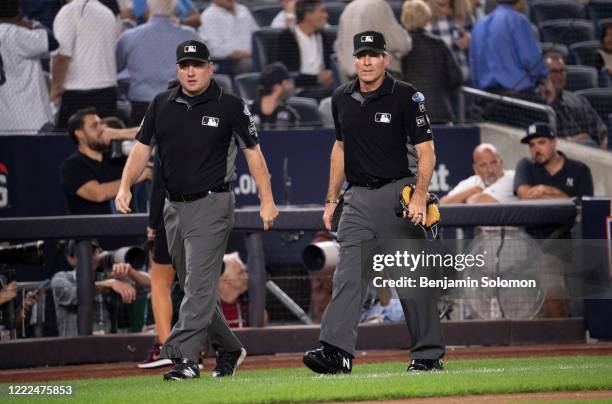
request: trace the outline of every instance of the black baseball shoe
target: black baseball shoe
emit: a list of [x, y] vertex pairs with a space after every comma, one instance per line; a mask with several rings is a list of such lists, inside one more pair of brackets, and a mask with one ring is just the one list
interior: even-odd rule
[[233, 376], [236, 370], [241, 364], [244, 360], [247, 352], [244, 348], [240, 348], [242, 349], [236, 351], [228, 352], [221, 350], [216, 350], [216, 366], [213, 370], [212, 375], [214, 377], [218, 377]]
[[443, 359], [412, 359], [407, 369], [408, 372], [429, 371], [434, 371], [443, 370], [444, 368]]
[[200, 377], [200, 373], [199, 369], [198, 364], [186, 358], [182, 358], [175, 361], [175, 365], [173, 369], [164, 374], [164, 380], [176, 380], [191, 379], [195, 379]]
[[324, 346], [318, 349], [309, 351], [306, 352], [303, 357], [303, 364], [315, 373], [324, 374], [335, 374], [339, 373], [350, 374], [352, 369], [352, 356], [341, 350], [333, 346], [324, 343]]

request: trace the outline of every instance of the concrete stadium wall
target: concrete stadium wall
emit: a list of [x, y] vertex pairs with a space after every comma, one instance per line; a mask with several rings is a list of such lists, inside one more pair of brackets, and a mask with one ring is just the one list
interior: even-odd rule
[[[593, 175], [595, 196], [608, 196], [612, 195], [612, 152], [589, 147], [559, 139], [558, 142], [558, 150], [562, 151], [569, 157], [576, 160], [581, 161], [588, 165]], [[513, 169], [520, 158], [529, 156], [529, 151], [527, 146], [520, 143], [520, 139], [524, 136], [524, 130], [493, 124], [486, 123], [479, 125], [481, 129], [481, 138], [482, 142], [491, 143], [497, 147], [504, 161], [504, 165], [506, 169]]]

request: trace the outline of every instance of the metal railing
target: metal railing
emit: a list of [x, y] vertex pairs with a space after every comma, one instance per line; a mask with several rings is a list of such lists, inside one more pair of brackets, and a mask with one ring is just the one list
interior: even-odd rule
[[466, 123], [466, 115], [465, 94], [469, 94], [478, 97], [508, 105], [515, 106], [520, 108], [543, 113], [548, 116], [549, 124], [554, 128], [556, 128], [556, 114], [554, 110], [551, 106], [537, 103], [507, 96], [489, 92], [466, 86], [461, 86], [459, 93], [459, 123]]

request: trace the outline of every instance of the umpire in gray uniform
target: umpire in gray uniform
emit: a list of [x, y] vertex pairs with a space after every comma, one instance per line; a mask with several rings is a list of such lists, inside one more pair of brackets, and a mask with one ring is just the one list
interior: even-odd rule
[[223, 361], [231, 375], [247, 353], [228, 327], [217, 307], [217, 285], [228, 238], [233, 225], [235, 200], [230, 183], [236, 179], [235, 160], [238, 147], [243, 150], [251, 174], [257, 185], [261, 202], [260, 212], [264, 230], [270, 228], [278, 213], [273, 200], [268, 170], [259, 146], [257, 132], [248, 108], [239, 98], [225, 93], [213, 79], [213, 65], [206, 44], [196, 41], [186, 41], [177, 47], [177, 74], [180, 85], [156, 96], [148, 109], [137, 136], [138, 141], [131, 152], [125, 167], [116, 201], [117, 209], [124, 213], [129, 212], [130, 188], [145, 167], [150, 157], [153, 142], [157, 145], [163, 178], [167, 192], [163, 213], [170, 253], [185, 295], [181, 305], [178, 320], [161, 351], [161, 357], [174, 360], [175, 367], [164, 375], [164, 380], [177, 380], [199, 377], [198, 359], [208, 333], [222, 347]]
[[[320, 336], [321, 348], [306, 352], [303, 359], [305, 365], [316, 373], [351, 373], [359, 318], [367, 287], [367, 281], [362, 275], [361, 261], [362, 243], [368, 240], [398, 238], [422, 239], [425, 235], [416, 224], [424, 221], [426, 198], [435, 163], [433, 138], [425, 105], [425, 97], [410, 84], [396, 80], [384, 72], [389, 62], [384, 36], [380, 32], [366, 31], [354, 36], [354, 62], [358, 78], [338, 88], [332, 96], [332, 113], [335, 125], [336, 139], [331, 155], [330, 179], [323, 219], [326, 228], [331, 229], [331, 217], [339, 201], [342, 185], [346, 177], [349, 186], [344, 195], [344, 207], [338, 228], [338, 240], [340, 247], [339, 263], [334, 274], [332, 298], [322, 318]], [[445, 344], [435, 299], [422, 299], [401, 300], [411, 339], [411, 360], [408, 371], [442, 369]], [[416, 184], [416, 190], [410, 201], [407, 218], [396, 217], [395, 209], [404, 184]]]

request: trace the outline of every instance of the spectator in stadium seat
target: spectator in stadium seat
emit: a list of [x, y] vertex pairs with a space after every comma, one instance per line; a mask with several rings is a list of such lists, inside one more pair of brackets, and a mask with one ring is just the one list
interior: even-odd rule
[[[95, 283], [95, 290], [93, 316], [93, 333], [111, 333], [111, 319], [105, 302], [104, 295], [111, 291], [119, 295], [124, 305], [134, 302], [137, 296], [137, 288], [150, 288], [150, 279], [147, 273], [134, 269], [129, 263], [114, 263], [109, 275], [102, 274], [101, 261], [101, 254], [102, 250], [96, 241], [92, 241], [91, 269], [98, 279]], [[74, 241], [70, 241], [66, 249], [66, 259], [73, 269], [68, 271], [60, 271], [54, 274], [51, 280], [51, 289], [54, 297], [58, 332], [61, 337], [78, 336], [77, 317], [78, 302], [77, 293], [77, 273], [75, 269], [78, 263]]]
[[293, 81], [290, 77], [286, 67], [280, 61], [267, 66], [262, 73], [259, 82], [259, 90], [260, 98], [254, 101], [251, 107], [251, 114], [256, 125], [261, 128], [268, 129], [284, 129], [299, 126], [300, 120], [300, 115], [295, 109], [286, 103], [287, 99], [293, 95], [295, 87]]
[[[68, 131], [71, 138], [77, 146], [77, 150], [62, 163], [60, 181], [68, 206], [68, 214], [111, 214], [110, 202], [116, 195], [118, 191], [123, 168], [123, 160], [119, 163], [108, 159], [103, 153], [108, 145], [108, 140], [104, 135], [104, 127], [94, 108], [78, 110], [68, 121]], [[138, 182], [153, 178], [151, 169], [147, 168]]]
[[562, 55], [552, 52], [547, 54], [545, 58], [549, 73], [544, 92], [547, 103], [552, 106], [556, 113], [557, 119], [557, 125], [556, 132], [558, 137], [586, 145], [607, 149], [607, 127], [598, 114], [585, 98], [565, 89], [567, 78], [565, 63]]
[[275, 16], [270, 25], [273, 28], [280, 28], [285, 29], [294, 27], [296, 23], [296, 17], [295, 10], [296, 0], [280, 0], [281, 5], [283, 9]]
[[200, 34], [210, 50], [211, 57], [217, 62], [224, 60], [230, 60], [230, 73], [234, 75], [252, 71], [252, 34], [259, 28], [253, 16], [247, 7], [232, 0], [212, 0], [212, 4], [201, 13], [201, 25], [199, 29]]
[[556, 136], [553, 128], [547, 123], [536, 122], [529, 126], [525, 137], [521, 138], [521, 143], [529, 145], [531, 158], [523, 158], [517, 163], [514, 182], [514, 191], [519, 199], [552, 199], [588, 196], [593, 196], [593, 183], [590, 169], [583, 163], [569, 158], [563, 153], [556, 149]]
[[131, 125], [138, 126], [142, 120], [150, 102], [157, 94], [165, 90], [168, 82], [176, 78], [176, 45], [189, 40], [198, 40], [199, 36], [193, 30], [174, 24], [172, 18], [176, 4], [176, 0], [148, 0], [148, 5], [151, 16], [147, 22], [133, 29], [127, 30], [120, 36], [116, 49], [117, 71], [128, 70], [130, 77], [128, 96], [132, 106], [131, 115]]
[[40, 58], [58, 46], [56, 41], [52, 34], [39, 23], [20, 17], [20, 0], [5, 0], [0, 8], [0, 133], [5, 134], [35, 134], [44, 126], [50, 124], [53, 120], [48, 94], [41, 66]]
[[275, 45], [274, 54], [274, 60], [282, 62], [289, 71], [300, 72], [295, 79], [295, 86], [303, 90], [298, 95], [320, 100], [331, 95], [333, 84], [333, 75], [330, 69], [330, 57], [333, 52], [333, 37], [323, 30], [327, 22], [328, 15], [322, 0], [297, 0], [296, 7], [297, 26], [293, 29], [287, 29], [280, 34]]
[[471, 11], [472, 12], [471, 4], [469, 0], [426, 0], [432, 12], [432, 18], [429, 24], [425, 28], [426, 32], [434, 36], [441, 38], [451, 51], [461, 69], [464, 81], [468, 79], [469, 73], [467, 50], [470, 44], [470, 31], [472, 27]]
[[382, 32], [387, 42], [387, 50], [390, 60], [387, 69], [396, 79], [402, 79], [401, 58], [411, 50], [412, 44], [411, 37], [402, 27], [397, 20], [392, 9], [386, 0], [353, 0], [344, 9], [340, 17], [338, 29], [338, 36], [335, 44], [338, 57], [338, 66], [342, 75], [351, 78], [355, 77], [353, 38], [356, 33], [371, 30]]
[[93, 106], [102, 117], [117, 115], [117, 77], [115, 51], [116, 41], [119, 34], [119, 29], [113, 12], [97, 0], [73, 0], [61, 8], [54, 21], [54, 33], [59, 43], [59, 47], [53, 54], [51, 65], [52, 80], [50, 94], [50, 101], [59, 105], [58, 128], [65, 128], [69, 117], [80, 109]]
[[450, 92], [456, 90], [461, 84], [463, 80], [460, 68], [442, 39], [432, 36], [424, 31], [424, 27], [431, 18], [431, 11], [428, 5], [422, 0], [413, 0], [404, 2], [401, 18], [402, 23], [409, 32], [412, 38], [412, 51], [402, 58], [402, 73], [403, 79], [418, 88], [428, 96], [426, 103], [428, 115], [432, 123], [446, 123], [454, 121], [454, 116], [450, 98]]
[[604, 25], [601, 29], [601, 47], [598, 51], [601, 57], [601, 68], [605, 68], [608, 73], [612, 79], [612, 22]]
[[503, 203], [515, 200], [513, 185], [515, 173], [513, 170], [504, 170], [502, 159], [494, 145], [487, 143], [482, 143], [475, 148], [473, 152], [473, 169], [476, 174], [461, 181], [445, 196], [440, 200], [442, 204], [457, 203], [466, 203], [470, 204], [481, 203]]

